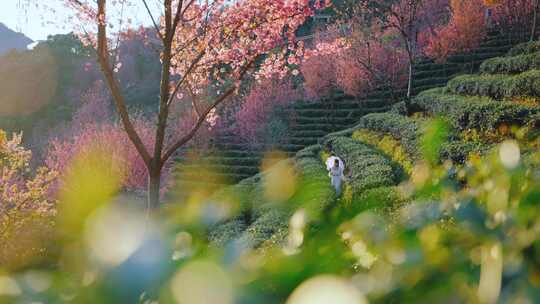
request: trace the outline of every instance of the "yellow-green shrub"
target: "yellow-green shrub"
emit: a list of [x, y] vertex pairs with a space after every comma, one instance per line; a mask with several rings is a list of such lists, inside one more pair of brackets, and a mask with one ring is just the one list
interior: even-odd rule
[[354, 132], [352, 138], [366, 143], [376, 147], [383, 151], [386, 154], [393, 160], [401, 165], [408, 175], [412, 172], [413, 162], [411, 158], [405, 150], [399, 141], [395, 139], [391, 136], [386, 134], [379, 134], [375, 132], [363, 129], [361, 129]]

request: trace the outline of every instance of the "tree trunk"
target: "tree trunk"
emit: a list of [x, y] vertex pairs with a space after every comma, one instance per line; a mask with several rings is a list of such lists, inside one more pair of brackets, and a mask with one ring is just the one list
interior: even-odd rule
[[412, 91], [413, 71], [413, 62], [411, 58], [409, 60], [408, 82], [407, 89], [407, 95], [404, 101], [405, 103], [405, 107], [406, 113], [407, 115], [411, 114], [411, 106], [410, 104], [412, 95]]
[[412, 90], [413, 74], [413, 64], [412, 60], [409, 60], [409, 64], [408, 79], [407, 97], [408, 98], [410, 99], [412, 94]]
[[148, 188], [148, 197], [147, 204], [150, 209], [156, 209], [159, 207], [160, 195], [161, 170], [153, 166], [149, 171]]
[[407, 95], [407, 99], [410, 99], [412, 94], [413, 76], [413, 69], [414, 59], [413, 50], [411, 44], [411, 42], [405, 37], [404, 37], [407, 55], [408, 57], [408, 65], [409, 63], [408, 70], [408, 76]]
[[534, 41], [536, 36], [537, 26], [537, 17], [539, 5], [539, 0], [535, 0], [535, 2], [533, 10], [533, 23], [531, 33], [530, 41]]

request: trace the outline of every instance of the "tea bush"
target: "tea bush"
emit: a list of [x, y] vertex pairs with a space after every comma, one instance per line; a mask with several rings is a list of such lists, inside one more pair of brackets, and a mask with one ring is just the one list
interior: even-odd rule
[[485, 61], [481, 64], [480, 68], [480, 72], [490, 74], [510, 73], [512, 74], [524, 72], [528, 70], [535, 69], [540, 69], [540, 52], [533, 53], [515, 56], [511, 57], [496, 57]]
[[513, 125], [525, 125], [531, 123], [536, 123], [535, 115], [540, 112], [538, 108], [529, 106], [525, 106], [502, 101], [495, 101], [487, 97], [469, 96], [465, 96], [450, 94], [445, 94], [443, 89], [435, 89], [423, 92], [413, 99], [412, 103], [416, 107], [436, 116], [445, 116], [454, 128], [458, 130], [474, 129], [483, 130], [496, 129], [500, 124]]
[[482, 75], [464, 75], [456, 77], [448, 82], [447, 88], [449, 92], [457, 94], [468, 95], [486, 96], [498, 99], [506, 97], [523, 96], [540, 96], [540, 70], [529, 70], [515, 75], [506, 75], [500, 74], [490, 75], [486, 74]]

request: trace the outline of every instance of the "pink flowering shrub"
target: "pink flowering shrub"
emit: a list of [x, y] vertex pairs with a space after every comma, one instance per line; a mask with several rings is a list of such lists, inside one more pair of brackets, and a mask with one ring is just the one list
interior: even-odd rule
[[338, 82], [336, 57], [341, 55], [343, 51], [347, 46], [347, 41], [339, 37], [326, 37], [322, 38], [318, 37], [313, 48], [306, 50], [303, 61], [300, 64], [300, 71], [304, 79], [303, 87], [307, 98], [311, 100], [329, 98], [334, 90], [338, 87]]
[[266, 79], [255, 83], [244, 97], [239, 110], [235, 116], [238, 133], [240, 137], [255, 147], [269, 142], [268, 134], [270, 126], [274, 119], [279, 119], [286, 123], [290, 123], [291, 118], [286, 115], [280, 115], [281, 117], [274, 117], [278, 114], [277, 112], [301, 98], [300, 90], [294, 87], [292, 80], [288, 79], [281, 80], [277, 79]]
[[501, 0], [499, 1], [495, 1], [495, 4], [491, 5], [492, 13], [492, 20], [497, 27], [499, 29], [503, 32], [510, 34], [520, 33], [521, 32], [525, 34], [527, 38], [528, 38], [532, 29], [534, 8], [535, 8], [535, 0]]
[[[200, 112], [201, 105], [186, 107], [186, 103], [182, 102], [173, 103], [171, 110], [172, 113], [168, 122], [168, 131], [165, 140], [168, 145], [182, 137], [192, 130], [199, 117], [195, 109], [199, 109], [199, 114]], [[195, 135], [185, 147], [193, 147], [199, 150], [205, 150], [209, 148], [210, 139], [215, 137], [218, 131], [220, 131], [222, 118], [214, 108], [206, 117], [206, 119], [201, 128], [198, 129]], [[192, 103], [192, 100], [186, 100], [186, 102], [191, 101]]]
[[301, 65], [301, 72], [304, 77], [304, 87], [307, 98], [311, 100], [325, 98], [330, 96], [333, 89], [337, 88], [337, 77], [336, 72], [335, 57], [329, 54], [321, 54], [319, 55], [314, 55], [303, 61]]
[[[82, 104], [78, 111], [74, 113], [71, 124], [60, 133], [50, 139], [45, 158], [46, 165], [60, 173], [61, 177], [56, 187], [62, 187], [62, 178], [68, 172], [71, 161], [77, 156], [84, 157], [84, 155], [93, 152], [97, 149], [101, 149], [105, 153], [110, 154], [116, 164], [111, 173], [122, 175], [123, 185], [126, 190], [140, 192], [146, 189], [148, 175], [144, 162], [127, 136], [120, 124], [111, 120], [110, 101], [107, 95], [103, 93], [105, 90], [102, 83], [97, 83], [81, 96]], [[135, 117], [133, 123], [148, 149], [153, 149], [154, 128], [150, 121], [140, 115]], [[164, 179], [168, 178], [166, 173]]]
[[[111, 119], [110, 102], [107, 95], [103, 94], [102, 84], [99, 83], [82, 95], [82, 106], [73, 116], [72, 123], [49, 141], [48, 148], [46, 152], [45, 161], [48, 166], [61, 174], [60, 182], [55, 187], [62, 187], [62, 177], [67, 175], [71, 163], [75, 157], [84, 157], [90, 153], [101, 152], [106, 155], [110, 155], [115, 165], [110, 168], [110, 174], [120, 175], [122, 179], [122, 185], [125, 190], [140, 193], [146, 192], [148, 180], [148, 171], [146, 165], [129, 139], [120, 123]], [[166, 145], [170, 144], [188, 132], [196, 120], [195, 113], [179, 109], [174, 109], [176, 113], [169, 122], [169, 133], [166, 138]], [[148, 150], [152, 151], [154, 147], [155, 125], [152, 121], [140, 114], [132, 116], [132, 122], [142, 141]], [[165, 164], [162, 179], [162, 195], [171, 184], [170, 178], [173, 167], [172, 159]], [[205, 147], [210, 131], [206, 128], [201, 128], [191, 144], [200, 147]]]
[[305, 59], [301, 65], [301, 71], [304, 78], [304, 87], [308, 98], [313, 99], [330, 98], [334, 89], [340, 89], [349, 95], [362, 96], [379, 87], [394, 88], [402, 87], [406, 81], [406, 72], [407, 56], [403, 49], [399, 47], [399, 42], [392, 38], [392, 35], [383, 31], [374, 25], [368, 34], [358, 29], [352, 29], [349, 37], [325, 37], [324, 41], [316, 43], [314, 48], [306, 51]]
[[97, 81], [80, 96], [81, 102], [81, 107], [73, 115], [72, 121], [74, 129], [82, 129], [83, 126], [97, 122], [103, 122], [109, 120], [112, 114], [110, 104], [109, 95], [107, 94], [108, 90], [103, 82], [104, 81]]
[[354, 96], [363, 96], [379, 87], [384, 87], [387, 89], [395, 89], [402, 88], [406, 84], [407, 78], [406, 70], [407, 64], [407, 56], [405, 52], [394, 39], [389, 38], [387, 34], [377, 29], [368, 35], [360, 32], [354, 32], [350, 41], [350, 46], [347, 48], [343, 48], [339, 54], [335, 59], [337, 67], [336, 69], [337, 85], [347, 93]]
[[[46, 164], [57, 171], [65, 174], [69, 169], [70, 162], [77, 156], [82, 157], [88, 153], [95, 152], [96, 148], [104, 153], [111, 154], [111, 157], [118, 166], [110, 168], [112, 174], [117, 174], [123, 176], [123, 185], [126, 190], [140, 192], [145, 191], [148, 177], [146, 166], [120, 125], [112, 122], [107, 121], [105, 122], [80, 124], [77, 128], [73, 129], [69, 132], [71, 136], [59, 137], [55, 138], [50, 141], [50, 146], [46, 158]], [[150, 123], [142, 118], [137, 118], [134, 122], [136, 129], [141, 134], [141, 138], [147, 147], [151, 148], [153, 143], [151, 139], [153, 135], [153, 129]]]
[[447, 24], [437, 27], [433, 33], [427, 34], [427, 44], [424, 49], [424, 53], [429, 57], [434, 59], [438, 62], [442, 62], [446, 60], [449, 55], [458, 52], [469, 52], [478, 47], [487, 34], [487, 24], [485, 18], [485, 7], [482, 0], [450, 0], [451, 10], [451, 16], [450, 20]]

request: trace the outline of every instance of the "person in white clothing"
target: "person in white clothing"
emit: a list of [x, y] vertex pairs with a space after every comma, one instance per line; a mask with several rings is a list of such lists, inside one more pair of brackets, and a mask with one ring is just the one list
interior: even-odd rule
[[330, 168], [329, 173], [329, 175], [331, 179], [331, 183], [332, 185], [336, 190], [337, 195], [341, 195], [341, 184], [344, 179], [343, 168], [340, 164], [339, 158], [334, 160], [334, 165]]

